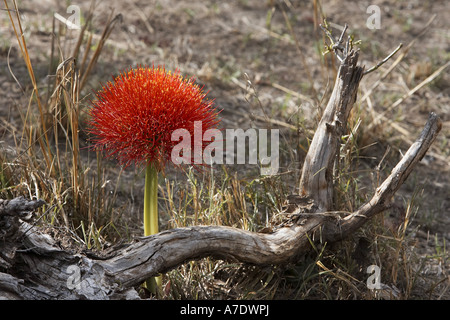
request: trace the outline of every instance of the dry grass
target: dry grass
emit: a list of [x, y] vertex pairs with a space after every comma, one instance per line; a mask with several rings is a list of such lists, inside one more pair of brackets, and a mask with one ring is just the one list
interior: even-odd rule
[[[44, 199], [48, 204], [40, 214], [39, 223], [67, 230], [78, 246], [100, 250], [112, 243], [129, 240], [140, 234], [143, 176], [139, 169], [123, 171], [86, 149], [83, 125], [90, 94], [83, 90], [95, 76], [96, 64], [102, 59], [108, 39], [118, 31], [119, 16], [110, 11], [102, 16], [94, 15], [94, 5], [85, 15], [84, 25], [73, 46], [64, 47], [68, 30], [52, 25], [51, 49], [48, 53], [48, 74], [52, 75], [45, 88], [36, 77], [27, 44], [30, 40], [22, 28], [16, 4], [5, 1], [9, 22], [21, 50], [16, 55], [23, 57], [32, 87], [24, 89], [25, 108], [16, 108], [20, 121], [12, 123], [1, 121], [2, 137], [12, 143], [0, 144], [0, 197], [11, 198], [19, 195]], [[260, 177], [256, 168], [218, 166], [200, 173], [189, 169], [176, 173], [168, 170], [160, 182], [161, 229], [203, 224], [208, 225], [225, 225], [255, 231], [271, 227], [271, 220], [280, 210], [287, 195], [296, 191], [301, 159], [307, 149], [315, 124], [330, 93], [331, 83], [336, 70], [336, 60], [331, 56], [310, 56], [294, 31], [301, 14], [287, 2], [281, 5], [271, 2], [266, 5], [265, 27], [251, 33], [246, 40], [255, 45], [254, 39], [263, 35], [270, 43], [266, 55], [279, 46], [297, 53], [301, 66], [308, 67], [307, 57], [320, 62], [316, 69], [320, 79], [313, 79], [311, 70], [307, 68], [304, 82], [299, 85], [306, 88], [301, 94], [290, 88], [275, 71], [269, 88], [258, 92], [263, 83], [254, 77], [240, 80], [241, 71], [232, 64], [223, 64], [216, 58], [196, 67], [188, 61], [175, 61], [188, 73], [198, 74], [199, 80], [226, 89], [233, 86], [246, 104], [244, 110], [229, 109], [222, 112], [225, 125], [232, 124], [279, 127], [282, 133], [281, 150], [282, 171], [278, 176]], [[210, 258], [190, 262], [163, 275], [162, 299], [403, 299], [448, 297], [449, 281], [445, 279], [449, 256], [445, 246], [445, 237], [430, 235], [436, 252], [424, 254], [417, 249], [419, 228], [416, 217], [424, 193], [420, 184], [410, 183], [412, 191], [390, 211], [376, 218], [350, 238], [333, 246], [323, 243], [297, 264], [263, 268], [214, 260]], [[385, 150], [402, 148], [415, 138], [413, 133], [401, 123], [407, 117], [398, 107], [415, 97], [414, 93], [430, 85], [436, 85], [448, 63], [434, 66], [422, 79], [416, 72], [411, 81], [417, 81], [411, 89], [393, 99], [389, 98], [392, 74], [401, 75], [411, 62], [405, 56], [416, 41], [416, 36], [389, 67], [380, 68], [373, 83], [363, 83], [361, 95], [353, 111], [348, 125], [350, 134], [344, 137], [336, 172], [336, 211], [352, 211], [364, 202], [396, 162], [396, 156]], [[192, 10], [156, 8], [168, 15], [180, 15], [189, 22], [194, 15], [214, 16], [216, 9], [193, 3]], [[366, 281], [370, 275], [365, 271], [370, 264], [381, 267], [383, 288], [376, 291], [368, 290]], [[448, 161], [448, 135], [444, 135], [429, 153], [439, 161]], [[315, 25], [324, 17], [326, 10], [315, 0], [310, 13]], [[313, 51], [322, 48], [323, 35], [313, 28]], [[149, 24], [142, 11], [138, 18], [151, 36], [156, 24]], [[254, 62], [249, 67], [264, 73], [271, 73], [267, 66]], [[432, 278], [428, 269], [437, 266], [441, 268], [441, 273]], [[273, 95], [280, 96], [282, 103], [267, 103]], [[164, 57], [170, 64], [181, 55]], [[298, 100], [312, 108], [299, 108]], [[252, 62], [262, 58], [253, 55]], [[130, 47], [140, 47], [131, 41]]]
[[[117, 18], [110, 16], [104, 31], [97, 44], [97, 48], [90, 57], [88, 48], [92, 43], [92, 35], [86, 39], [85, 32], [92, 19], [92, 11], [88, 16], [85, 26], [80, 34], [72, 55], [65, 57], [62, 49], [57, 59], [57, 66], [52, 69], [54, 59], [52, 50], [49, 65], [52, 82], [48, 84], [46, 98], [39, 93], [38, 86], [27, 47], [27, 39], [21, 36], [24, 32], [17, 3], [13, 0], [13, 7], [9, 8], [7, 0], [5, 3], [11, 24], [27, 68], [33, 88], [25, 114], [21, 114], [21, 132], [16, 128], [9, 128], [15, 144], [12, 152], [2, 157], [2, 194], [7, 191], [9, 196], [23, 194], [28, 197], [45, 199], [48, 205], [46, 213], [42, 220], [53, 225], [60, 225], [80, 231], [89, 248], [94, 242], [99, 245], [101, 230], [113, 222], [110, 218], [114, 201], [114, 194], [106, 196], [104, 170], [101, 164], [101, 157], [97, 154], [97, 164], [93, 165], [83, 157], [80, 142], [82, 111], [80, 107], [80, 93], [84, 84], [99, 56], [103, 45], [111, 32]], [[86, 68], [81, 68], [74, 62], [80, 51], [84, 51], [83, 64], [87, 64]], [[57, 47], [61, 49], [61, 45], [58, 41], [62, 35], [57, 33], [53, 24], [52, 48], [55, 41]]]

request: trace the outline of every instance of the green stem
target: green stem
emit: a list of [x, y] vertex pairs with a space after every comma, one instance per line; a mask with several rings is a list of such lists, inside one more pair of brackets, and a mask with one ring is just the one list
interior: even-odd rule
[[144, 206], [144, 236], [148, 236], [159, 232], [158, 223], [158, 174], [157, 170], [153, 164], [149, 163], [146, 169], [145, 185]]
[[[146, 170], [145, 182], [144, 199], [144, 236], [148, 236], [159, 232], [158, 221], [158, 172], [155, 166], [151, 163], [148, 163]], [[158, 287], [161, 287], [161, 277], [152, 277], [146, 281], [146, 286], [149, 291], [156, 294]]]

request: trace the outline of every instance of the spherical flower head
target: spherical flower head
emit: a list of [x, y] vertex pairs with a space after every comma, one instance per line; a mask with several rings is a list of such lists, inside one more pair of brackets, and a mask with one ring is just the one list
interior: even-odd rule
[[[106, 157], [115, 157], [125, 168], [131, 164], [140, 165], [146, 165], [151, 163], [161, 170], [170, 159], [172, 148], [180, 142], [171, 140], [172, 131], [179, 129], [186, 129], [193, 137], [194, 133], [194, 122], [199, 121], [202, 125], [202, 134], [207, 130], [215, 127], [219, 124], [218, 113], [213, 105], [213, 101], [206, 98], [207, 93], [195, 83], [195, 78], [184, 79], [178, 70], [174, 72], [166, 71], [164, 67], [156, 67], [142, 67], [126, 70], [105, 85], [97, 92], [90, 111], [89, 133], [93, 136], [91, 140], [94, 144], [94, 149], [106, 151]], [[201, 150], [205, 147], [202, 141]]]

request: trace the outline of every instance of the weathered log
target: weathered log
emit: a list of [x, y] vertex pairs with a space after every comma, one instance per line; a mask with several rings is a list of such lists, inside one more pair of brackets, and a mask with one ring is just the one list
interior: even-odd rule
[[20, 197], [10, 200], [6, 200], [0, 199], [0, 240], [4, 240], [11, 237], [16, 234], [19, 227], [19, 219], [26, 221], [32, 218], [32, 212], [41, 206], [45, 203], [43, 200], [36, 200], [28, 201], [22, 197]]
[[[198, 226], [168, 230], [151, 236], [137, 239], [132, 243], [111, 248], [102, 258], [88, 253], [73, 253], [61, 247], [52, 238], [21, 219], [27, 212], [40, 206], [43, 202], [28, 202], [23, 198], [16, 200], [15, 208], [25, 208], [11, 211], [0, 203], [0, 231], [4, 235], [0, 244], [0, 298], [37, 299], [137, 299], [138, 295], [134, 288], [148, 278], [176, 267], [187, 261], [209, 256], [259, 265], [272, 265], [293, 262], [311, 250], [311, 241], [336, 242], [352, 233], [374, 215], [388, 208], [390, 200], [432, 144], [441, 128], [440, 118], [431, 113], [424, 130], [389, 176], [376, 191], [372, 199], [353, 213], [345, 216], [332, 212], [333, 182], [333, 166], [338, 152], [339, 140], [345, 129], [348, 116], [356, 97], [358, 86], [363, 74], [363, 68], [357, 66], [358, 52], [352, 50], [342, 61], [332, 95], [318, 127], [305, 160], [300, 183], [300, 195], [292, 196], [286, 208], [284, 221], [268, 233], [256, 233], [224, 226]], [[3, 218], [16, 216], [7, 223], [1, 224]]]

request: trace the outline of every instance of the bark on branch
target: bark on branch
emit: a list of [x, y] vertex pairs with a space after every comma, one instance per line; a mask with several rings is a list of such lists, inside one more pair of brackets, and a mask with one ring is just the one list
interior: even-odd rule
[[333, 196], [333, 174], [334, 162], [338, 153], [340, 143], [340, 139], [346, 129], [347, 119], [355, 101], [359, 84], [363, 76], [364, 68], [357, 65], [359, 55], [358, 51], [352, 50], [341, 63], [333, 91], [314, 136], [304, 162], [301, 176], [299, 189], [302, 196], [312, 197], [320, 212], [326, 212], [332, 210]]
[[389, 176], [376, 191], [371, 200], [349, 215], [344, 217], [331, 213], [333, 196], [333, 165], [339, 150], [339, 140], [345, 130], [349, 113], [356, 99], [357, 90], [365, 69], [357, 66], [358, 52], [351, 50], [341, 64], [332, 95], [317, 129], [304, 164], [300, 184], [300, 194], [290, 197], [286, 207], [284, 223], [279, 225], [271, 233], [255, 233], [223, 226], [199, 226], [169, 230], [148, 237], [137, 239], [133, 243], [115, 247], [101, 257], [86, 253], [75, 254], [61, 248], [54, 239], [22, 220], [44, 203], [40, 201], [29, 201], [22, 198], [0, 203], [0, 294], [0, 298], [45, 299], [138, 299], [134, 288], [148, 278], [176, 267], [187, 261], [209, 256], [259, 265], [272, 265], [292, 262], [311, 250], [311, 242], [318, 241], [319, 233], [322, 241], [332, 242], [340, 240], [353, 232], [373, 216], [388, 208], [390, 200], [432, 144], [441, 128], [440, 118], [432, 112], [421, 134]]

